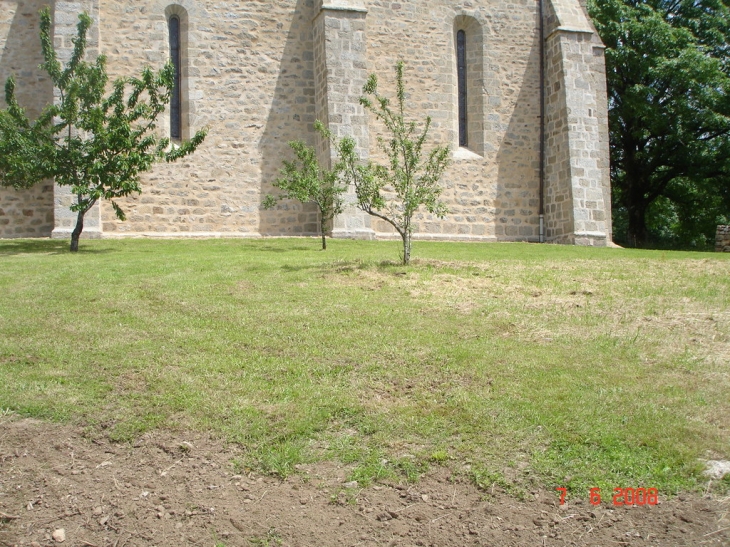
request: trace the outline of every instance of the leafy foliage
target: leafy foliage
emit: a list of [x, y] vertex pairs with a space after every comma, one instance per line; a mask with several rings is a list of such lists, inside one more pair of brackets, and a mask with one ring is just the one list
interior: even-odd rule
[[[322, 249], [326, 251], [326, 232], [328, 223], [343, 211], [343, 195], [347, 187], [341, 184], [341, 176], [345, 167], [342, 161], [338, 161], [331, 169], [323, 168], [319, 163], [315, 149], [302, 141], [293, 141], [288, 144], [293, 150], [296, 156], [296, 161], [284, 161], [284, 166], [281, 171], [281, 177], [274, 181], [273, 186], [283, 191], [282, 195], [275, 197], [270, 195], [266, 197], [263, 204], [265, 208], [273, 208], [280, 199], [295, 199], [303, 203], [314, 202], [318, 207], [320, 218], [320, 230], [322, 241]], [[332, 135], [320, 121], [315, 121], [315, 128], [325, 139], [332, 140]]]
[[15, 100], [15, 79], [11, 76], [5, 84], [5, 92], [8, 108], [0, 111], [0, 186], [10, 186], [20, 189], [29, 187], [45, 177], [49, 169], [46, 160], [51, 156], [52, 150], [42, 130], [44, 125], [39, 121], [35, 124], [30, 123], [24, 111]]
[[354, 184], [358, 207], [365, 212], [391, 224], [402, 238], [403, 244], [402, 264], [409, 264], [411, 251], [412, 219], [415, 212], [423, 205], [428, 212], [442, 219], [447, 213], [447, 207], [439, 200], [442, 189], [439, 182], [449, 163], [449, 147], [436, 146], [427, 156], [424, 149], [431, 121], [429, 116], [420, 130], [416, 121], [406, 121], [405, 106], [406, 93], [403, 79], [404, 63], [400, 60], [396, 66], [396, 83], [397, 105], [395, 109], [391, 108], [389, 99], [378, 92], [377, 75], [371, 74], [363, 90], [365, 96], [360, 99], [361, 104], [383, 122], [389, 138], [378, 137], [378, 143], [388, 160], [387, 165], [370, 164], [364, 165], [359, 164], [355, 153], [355, 142], [351, 139], [343, 139], [339, 144], [340, 157], [346, 166], [345, 177], [348, 182]]
[[712, 238], [716, 224], [730, 220], [730, 31], [730, 11], [727, 0], [591, 0], [589, 10], [598, 31], [607, 47], [606, 58], [608, 83], [612, 176], [616, 232], [625, 231], [626, 242], [632, 245], [647, 245], [652, 239], [675, 245], [701, 243]]
[[174, 68], [170, 62], [160, 71], [154, 72], [148, 67], [144, 68], [140, 76], [118, 79], [112, 85], [110, 93], [105, 96], [108, 80], [105, 55], [99, 55], [94, 62], [84, 61], [87, 44], [86, 35], [92, 21], [85, 12], [80, 15], [71, 59], [65, 67], [58, 61], [52, 38], [50, 8], [41, 10], [40, 36], [44, 60], [42, 66], [48, 73], [60, 97], [56, 104], [48, 105], [35, 121], [30, 121], [15, 98], [15, 83], [12, 77], [7, 81], [5, 89], [8, 108], [0, 113], [0, 184], [19, 188], [28, 187], [46, 178], [54, 178], [58, 185], [69, 187], [76, 200], [70, 209], [77, 213], [77, 224], [72, 234], [71, 251], [78, 251], [78, 240], [83, 229], [84, 215], [101, 199], [110, 200], [117, 217], [124, 221], [125, 215], [115, 199], [141, 192], [139, 174], [150, 169], [155, 161], [172, 162], [193, 152], [204, 140], [207, 131], [198, 131], [191, 140], [171, 146], [169, 139], [159, 137], [155, 132], [157, 119], [170, 101], [174, 83]]

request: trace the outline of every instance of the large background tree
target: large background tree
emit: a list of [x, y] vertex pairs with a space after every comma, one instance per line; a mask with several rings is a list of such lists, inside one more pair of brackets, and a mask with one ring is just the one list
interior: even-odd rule
[[726, 0], [588, 0], [589, 12], [600, 35], [607, 47], [606, 56], [609, 97], [609, 111], [615, 232], [618, 240], [638, 247], [658, 243], [693, 244], [712, 238], [716, 224], [730, 221], [730, 3]]
[[9, 78], [5, 87], [7, 109], [0, 111], [0, 185], [23, 188], [52, 177], [59, 186], [69, 186], [76, 200], [70, 209], [77, 213], [77, 223], [72, 233], [71, 251], [77, 251], [86, 213], [101, 199], [109, 200], [118, 218], [124, 220], [124, 212], [114, 200], [141, 191], [139, 174], [151, 168], [155, 161], [174, 161], [193, 152], [205, 138], [205, 131], [200, 131], [190, 140], [171, 146], [169, 139], [160, 137], [156, 131], [156, 120], [169, 104], [174, 85], [174, 66], [170, 63], [157, 73], [146, 67], [138, 78], [122, 78], [115, 81], [107, 95], [108, 80], [105, 56], [99, 55], [94, 62], [85, 61], [86, 35], [91, 23], [90, 17], [84, 13], [79, 16], [78, 30], [71, 58], [65, 68], [58, 60], [53, 44], [50, 8], [41, 10], [40, 36], [44, 62], [41, 66], [47, 71], [58, 93], [58, 102], [46, 107], [37, 120], [31, 122], [16, 99], [14, 78]]

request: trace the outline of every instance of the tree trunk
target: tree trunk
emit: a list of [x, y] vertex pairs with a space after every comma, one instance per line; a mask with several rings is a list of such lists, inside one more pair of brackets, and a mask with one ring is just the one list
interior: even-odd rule
[[320, 217], [320, 229], [322, 244], [322, 250], [326, 250], [326, 235], [325, 233], [326, 221], [322, 215]]
[[403, 265], [409, 265], [410, 261], [411, 249], [411, 234], [409, 230], [406, 230], [401, 234], [403, 242]]
[[646, 225], [646, 213], [650, 203], [647, 194], [651, 188], [650, 181], [650, 175], [646, 173], [643, 164], [637, 157], [638, 151], [644, 148], [645, 144], [635, 142], [630, 135], [624, 139], [627, 152], [623, 162], [623, 167], [625, 172], [623, 185], [625, 190], [622, 194], [622, 201], [627, 210], [628, 218], [628, 228], [627, 239], [630, 247], [645, 247], [648, 241], [648, 231]]
[[78, 252], [79, 243], [79, 239], [83, 229], [85, 210], [79, 210], [77, 217], [77, 222], [75, 227], [72, 233], [70, 249], [71, 252]]
[[631, 247], [642, 247], [646, 246], [648, 238], [648, 231], [646, 225], [646, 207], [642, 204], [633, 204], [628, 210], [628, 218], [629, 222], [628, 231], [628, 242]]

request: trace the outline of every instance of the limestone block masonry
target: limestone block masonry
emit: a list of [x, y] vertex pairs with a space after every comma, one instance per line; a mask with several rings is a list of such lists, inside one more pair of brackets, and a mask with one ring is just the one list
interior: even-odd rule
[[[106, 54], [111, 79], [137, 74], [144, 65], [159, 67], [169, 58], [168, 20], [175, 15], [180, 20], [182, 125], [183, 138], [206, 126], [210, 134], [196, 154], [175, 164], [159, 164], [142, 178], [143, 193], [120, 202], [129, 220], [120, 223], [106, 202], [90, 213], [83, 232], [89, 237], [160, 236], [217, 237], [317, 234], [317, 209], [291, 200], [269, 211], [260, 207], [285, 159], [293, 157], [288, 142], [299, 138], [316, 147], [323, 162], [331, 161], [333, 150], [312, 131], [315, 119], [323, 120], [337, 136], [353, 136], [362, 159], [383, 160], [377, 139], [385, 136], [379, 123], [358, 105], [362, 87], [370, 73], [378, 74], [381, 91], [393, 96], [395, 62], [405, 60], [408, 113], [417, 123], [432, 117], [431, 143], [451, 146], [453, 162], [443, 179], [443, 197], [451, 212], [442, 220], [420, 210], [414, 221], [415, 238], [486, 241], [539, 241], [540, 217], [544, 213], [545, 241], [605, 246], [611, 238], [608, 132], [603, 48], [580, 0], [530, 0], [296, 0], [229, 2], [209, 0], [0, 1], [0, 79], [15, 74], [22, 104], [34, 115], [56, 97], [46, 75], [39, 68], [38, 11], [44, 4], [52, 4], [56, 45], [63, 60], [68, 56], [79, 11], [86, 10], [94, 20], [88, 55]], [[25, 192], [0, 188], [0, 237], [68, 237], [75, 217], [68, 209], [72, 197], [49, 181]], [[337, 237], [397, 238], [388, 224], [372, 219], [351, 205], [333, 224], [331, 234]], [[459, 92], [455, 37], [461, 30], [465, 37], [467, 146], [459, 146]], [[160, 120], [159, 131], [169, 135], [169, 118]]]
[[717, 227], [715, 245], [715, 252], [730, 252], [730, 225], [718, 225]]
[[[39, 23], [38, 12], [47, 2], [43, 0], [32, 0], [23, 2], [0, 2], [0, 83], [3, 87], [8, 77], [14, 74], [16, 81], [16, 93], [20, 104], [24, 106], [30, 116], [36, 116], [40, 113], [42, 106], [54, 100], [51, 83], [46, 73], [37, 67], [43, 60], [39, 45]], [[49, 236], [54, 226], [54, 201], [53, 182], [47, 181], [37, 185], [33, 189], [21, 192], [10, 189], [0, 189], [0, 238], [20, 237], [36, 237]], [[5, 107], [4, 92], [0, 92], [0, 107]], [[37, 47], [28, 47], [34, 42]]]

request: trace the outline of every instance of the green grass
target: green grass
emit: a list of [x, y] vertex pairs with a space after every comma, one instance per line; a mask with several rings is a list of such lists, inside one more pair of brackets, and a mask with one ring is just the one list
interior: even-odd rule
[[271, 527], [265, 536], [252, 537], [248, 539], [249, 544], [256, 547], [277, 547], [282, 545], [282, 541], [280, 536], [277, 531]]
[[83, 425], [88, 433], [126, 442], [153, 428], [206, 430], [243, 446], [247, 458], [238, 464], [284, 477], [302, 464], [327, 459], [350, 465], [350, 479], [364, 484], [384, 479], [416, 480], [429, 466], [445, 464], [486, 489], [495, 484], [519, 492], [535, 486], [565, 486], [582, 496], [590, 487], [656, 487], [664, 494], [707, 487], [699, 459], [730, 459], [730, 262], [727, 255], [510, 244], [415, 243], [412, 266], [397, 265], [399, 242], [331, 241], [327, 252], [318, 251], [316, 239], [185, 241], [84, 241], [79, 255], [69, 255], [66, 241], [0, 241], [0, 407], [22, 415]]

